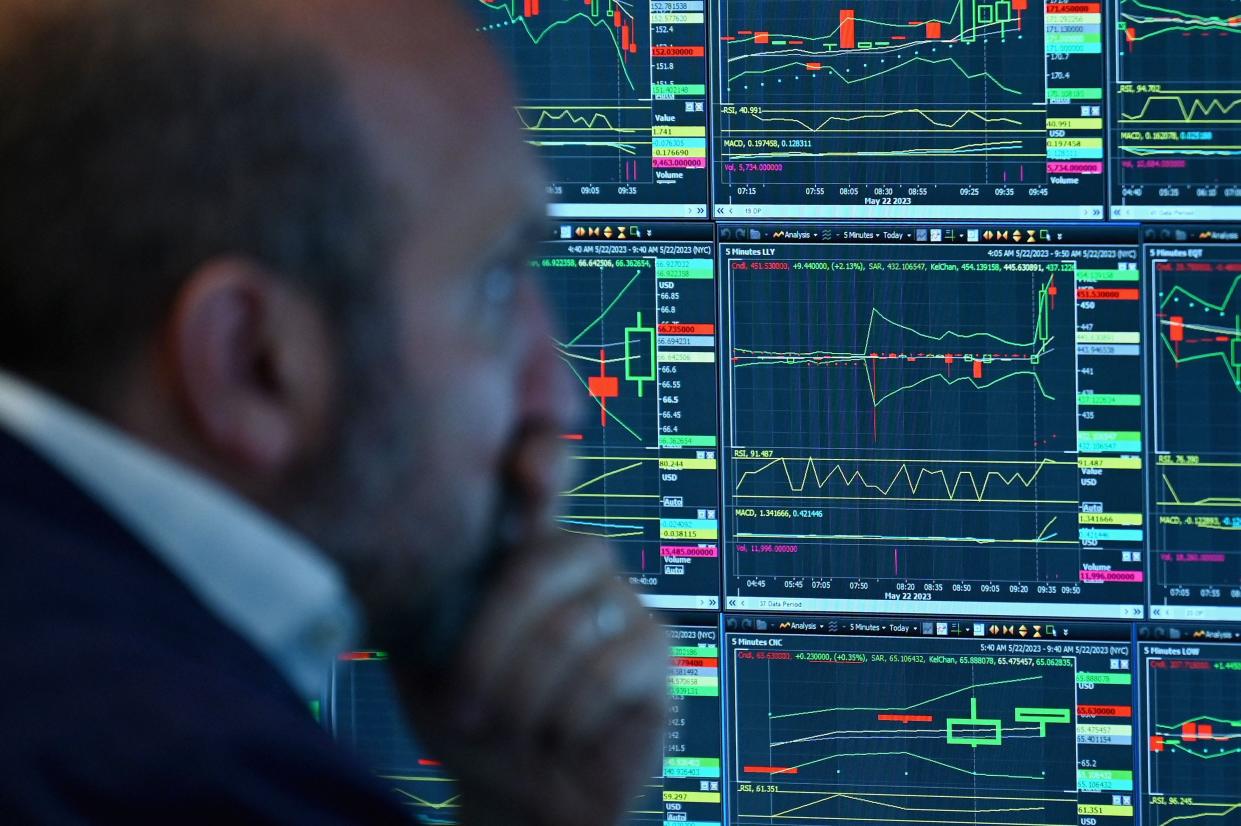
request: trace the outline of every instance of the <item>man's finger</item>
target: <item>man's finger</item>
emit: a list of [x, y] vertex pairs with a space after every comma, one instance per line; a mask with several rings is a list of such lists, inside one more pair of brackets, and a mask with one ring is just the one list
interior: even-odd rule
[[662, 722], [666, 706], [667, 659], [666, 638], [649, 618], [643, 617], [627, 634], [603, 648], [590, 660], [574, 682], [574, 690], [557, 713], [558, 735], [571, 744], [589, 743], [598, 737], [600, 728], [610, 719], [632, 712], [644, 714], [654, 711], [657, 719]]
[[464, 648], [459, 681], [462, 702], [468, 709], [467, 714], [477, 713], [479, 704], [491, 693], [507, 668], [508, 659], [521, 640], [528, 638], [547, 615], [566, 603], [582, 599], [583, 595], [614, 579], [616, 573], [608, 550], [595, 543], [552, 540], [537, 551], [515, 551], [511, 567], [490, 594]]

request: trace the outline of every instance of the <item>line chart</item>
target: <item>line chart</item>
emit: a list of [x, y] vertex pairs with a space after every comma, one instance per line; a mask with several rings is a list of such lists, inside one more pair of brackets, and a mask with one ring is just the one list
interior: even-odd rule
[[[1237, 290], [1241, 283], [1240, 275], [1229, 286], [1223, 298], [1216, 304], [1177, 284], [1160, 297], [1159, 310], [1160, 338], [1176, 366], [1198, 361], [1218, 359], [1227, 373], [1232, 387], [1241, 394], [1241, 350], [1241, 293]], [[1182, 302], [1186, 308], [1208, 318], [1214, 317], [1215, 323], [1186, 321], [1185, 316], [1174, 314]], [[1230, 315], [1232, 324], [1227, 323]]]
[[707, 200], [705, 82], [705, 19], [702, 13], [678, 13], [661, 0], [477, 0], [480, 30], [509, 56], [518, 74], [521, 97], [515, 111], [528, 141], [550, 165], [553, 180], [549, 188], [555, 215], [590, 217], [705, 217]]
[[1153, 602], [1204, 605], [1236, 604], [1241, 598], [1241, 553], [1236, 537], [1241, 536], [1241, 462], [1212, 462], [1195, 455], [1160, 455], [1154, 469], [1156, 481], [1153, 510], [1152, 551]]
[[[719, 647], [719, 630], [704, 613], [701, 624], [678, 624], [664, 627], [668, 638], [668, 705], [669, 722], [660, 774], [648, 780], [630, 806], [625, 826], [662, 826], [671, 812], [692, 814], [703, 823], [721, 822], [722, 776]], [[410, 813], [412, 823], [434, 826], [457, 824], [461, 801], [456, 782], [440, 761], [430, 758], [413, 737], [389, 673], [390, 658], [386, 651], [348, 651], [337, 658], [323, 706], [326, 710], [325, 724], [336, 739], [355, 754], [360, 763], [372, 771]]]
[[1210, 824], [1214, 826], [1233, 826], [1241, 822], [1241, 802], [1201, 802], [1191, 799], [1178, 798], [1170, 800], [1166, 798], [1152, 798], [1153, 823], [1157, 826], [1174, 826], [1186, 823], [1199, 824]]
[[1241, 87], [1236, 81], [1241, 65], [1237, 46], [1241, 41], [1241, 19], [1231, 4], [1217, 0], [1187, 0], [1172, 3], [1147, 0], [1120, 0], [1116, 6], [1113, 48], [1117, 80], [1113, 121], [1113, 217], [1132, 219], [1228, 219], [1241, 214], [1241, 121], [1234, 110], [1241, 98]]
[[[821, 433], [814, 447], [852, 450], [860, 445], [913, 449], [934, 439], [937, 450], [978, 445], [978, 437], [989, 438], [989, 449], [1028, 450], [1040, 442], [1074, 430], [1072, 404], [1056, 403], [1073, 397], [1073, 304], [1055, 298], [1073, 292], [1072, 272], [1049, 271], [986, 275], [969, 261], [917, 262], [833, 261], [828, 272], [817, 269], [817, 262], [796, 259], [750, 274], [735, 270], [732, 310], [734, 339], [729, 350], [734, 402], [735, 444], [768, 444], [781, 450], [798, 448], [785, 421], [804, 422], [797, 430]], [[989, 308], [985, 319], [967, 309], [982, 302]], [[1005, 421], [1006, 435], [988, 433], [997, 421]], [[798, 296], [795, 305], [780, 296]]]
[[1205, 247], [1200, 260], [1182, 261], [1152, 256], [1149, 263], [1155, 283], [1156, 305], [1154, 323], [1159, 346], [1156, 365], [1155, 388], [1159, 398], [1156, 413], [1157, 446], [1164, 451], [1212, 456], [1241, 455], [1241, 345], [1241, 277], [1233, 273], [1241, 257], [1233, 247]]
[[[1027, 462], [1010, 462], [1011, 467], [995, 467], [989, 464], [935, 460], [920, 462], [903, 459], [863, 459], [783, 458], [773, 459], [758, 458], [745, 460], [750, 469], [740, 470], [734, 495], [738, 499], [786, 498], [794, 494], [803, 501], [823, 499], [972, 503], [1037, 504], [1077, 504], [1077, 499], [1047, 499], [1038, 495], [1041, 486], [1060, 487], [1077, 483], [1077, 462], [1049, 459]], [[752, 490], [773, 490], [781, 493], [751, 493]]]
[[1144, 738], [1145, 790], [1149, 823], [1234, 823], [1240, 807], [1236, 792], [1236, 777], [1241, 758], [1241, 704], [1237, 690], [1241, 681], [1241, 662], [1232, 658], [1226, 645], [1196, 645], [1182, 652], [1159, 652], [1149, 645], [1143, 651]]
[[963, 610], [1024, 611], [1015, 595], [1038, 594], [1048, 612], [1089, 592], [1139, 603], [1144, 579], [1139, 548], [1145, 534], [1142, 517], [1140, 277], [1135, 251], [1117, 251], [1109, 264], [1092, 248], [1088, 266], [1067, 248], [1036, 260], [979, 245], [850, 243], [856, 233], [846, 227], [840, 241], [721, 245], [721, 270], [729, 275], [725, 294], [726, 504], [725, 580], [732, 608], [888, 611], [896, 601], [940, 601]]
[[[949, 330], [936, 334], [919, 330], [891, 319], [877, 308], [872, 307], [860, 346], [853, 353], [818, 350], [803, 352], [771, 352], [735, 347], [733, 361], [735, 369], [765, 366], [835, 366], [861, 363], [870, 367], [863, 370], [873, 407], [877, 408], [900, 394], [926, 383], [940, 382], [949, 387], [964, 383], [977, 390], [985, 390], [1017, 377], [1030, 378], [1042, 399], [1055, 402], [1035, 368], [1052, 352], [1054, 339], [1050, 329], [1050, 306], [1056, 290], [1054, 273], [1037, 293], [1037, 313], [1029, 340], [1012, 340], [987, 331], [963, 332]], [[895, 362], [899, 366], [929, 362], [942, 370], [904, 384], [898, 380], [892, 389], [880, 389], [877, 369], [881, 362]], [[955, 361], [963, 362], [964, 375], [952, 376], [951, 368]], [[921, 346], [906, 346], [901, 334], [908, 334], [916, 342], [926, 342]], [[1001, 371], [1000, 376], [983, 379], [986, 367]], [[876, 329], [877, 325], [893, 328], [886, 336]], [[888, 352], [879, 352], [880, 341], [887, 345]], [[1004, 371], [1009, 365], [1016, 365], [1016, 369]], [[895, 346], [902, 346], [899, 351], [889, 351]], [[979, 343], [983, 344], [981, 352], [975, 349]]]
[[571, 385], [579, 389], [579, 419], [562, 437], [569, 448], [574, 476], [561, 492], [555, 523], [566, 533], [610, 540], [623, 574], [653, 607], [718, 607], [717, 434], [711, 405], [689, 405], [689, 399], [714, 398], [714, 278], [709, 246], [696, 253], [687, 243], [646, 243], [641, 227], [626, 227], [625, 240], [590, 239], [548, 242], [541, 257], [530, 263], [544, 284], [557, 331], [553, 342]]
[[1023, 206], [1022, 217], [1099, 217], [1102, 196], [1100, 66], [1087, 55], [1099, 53], [1099, 5], [1038, 4], [1020, 0], [950, 0], [920, 5], [898, 0], [874, 0], [861, 9], [847, 0], [836, 0], [811, 12], [795, 1], [716, 0], [719, 25], [716, 89], [716, 217], [974, 217]]
[[859, 637], [773, 632], [766, 646], [753, 634], [729, 635], [732, 759], [732, 824], [809, 824], [840, 822], [1019, 825], [1040, 823], [1075, 824], [1080, 800], [1090, 785], [1078, 772], [1079, 752], [1091, 752], [1091, 765], [1106, 766], [1128, 755], [1120, 740], [1095, 740], [1083, 750], [1082, 731], [1104, 732], [1082, 713], [1129, 714], [1128, 707], [1109, 705], [1124, 694], [1111, 684], [1121, 680], [1095, 673], [1092, 659], [1073, 656], [1043, 657], [1022, 666], [985, 654], [978, 641], [875, 636]]
[[1181, 249], [1153, 249], [1147, 254], [1154, 299], [1150, 321], [1156, 343], [1152, 370], [1153, 430], [1157, 461], [1151, 469], [1152, 511], [1152, 603], [1154, 611], [1192, 606], [1224, 608], [1241, 605], [1241, 444], [1241, 300], [1241, 257], [1234, 246], [1209, 245], [1182, 249], [1194, 257], [1178, 258]]

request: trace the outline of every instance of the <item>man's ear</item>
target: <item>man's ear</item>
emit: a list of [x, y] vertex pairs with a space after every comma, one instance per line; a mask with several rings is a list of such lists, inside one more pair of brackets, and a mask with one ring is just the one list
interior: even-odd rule
[[333, 394], [334, 345], [320, 307], [306, 295], [244, 258], [223, 258], [208, 263], [197, 270], [179, 292], [167, 331], [166, 367], [177, 402], [185, 412], [190, 435], [205, 454], [228, 470], [258, 483], [280, 477], [316, 448], [325, 436]]

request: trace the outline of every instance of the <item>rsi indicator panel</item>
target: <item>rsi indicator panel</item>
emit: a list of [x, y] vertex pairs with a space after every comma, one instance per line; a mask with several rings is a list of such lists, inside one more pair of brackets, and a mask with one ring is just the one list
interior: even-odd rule
[[1111, 5], [1115, 16], [1110, 39], [1115, 59], [1115, 88], [1111, 135], [1112, 169], [1112, 218], [1135, 220], [1236, 220], [1241, 217], [1241, 85], [1241, 26], [1235, 4], [1226, 0], [1191, 0], [1164, 2], [1157, 0], [1119, 0]]
[[1100, 3], [1046, 3], [1041, 0], [960, 0], [803, 3], [795, 0], [716, 0], [716, 59], [712, 68], [715, 154], [714, 211], [717, 218], [927, 218], [1102, 219], [1105, 190], [1102, 12]]
[[718, 447], [716, 411], [715, 265], [709, 224], [617, 224], [579, 223], [558, 225], [532, 265], [545, 286], [558, 331], [556, 347], [580, 394], [580, 422], [565, 435], [576, 474], [562, 497], [558, 521], [562, 530], [609, 539], [618, 553], [624, 574], [652, 607], [719, 609], [718, 518]]
[[810, 826], [822, 822], [960, 824], [1121, 824], [1134, 822], [1133, 708], [1129, 625], [1065, 625], [1029, 620], [1000, 625], [990, 622], [729, 617], [726, 632], [730, 824]]
[[549, 164], [552, 182], [549, 187], [554, 215], [585, 218], [708, 217], [705, 0], [502, 0], [478, 0], [481, 30], [510, 57], [517, 70], [521, 97], [516, 111], [527, 140]]
[[1241, 619], [1241, 449], [1241, 234], [1234, 228], [1178, 227], [1146, 231], [1152, 238], [1144, 246], [1150, 304], [1154, 456], [1149, 480], [1152, 507], [1151, 618], [1188, 618]]
[[869, 228], [825, 226], [721, 228], [720, 255], [723, 327], [725, 587], [727, 608], [756, 610], [918, 612], [931, 603], [951, 612], [1141, 618], [1144, 544], [1142, 449], [1141, 281], [1134, 232], [1110, 227]]
[[[723, 796], [719, 629], [715, 614], [667, 615], [664, 619], [669, 641], [669, 723], [666, 731], [661, 774], [650, 779], [632, 805], [625, 826], [654, 826], [677, 820], [716, 826], [722, 823]], [[390, 675], [389, 655], [382, 651], [354, 651], [339, 656], [323, 702], [322, 723], [367, 766], [410, 812], [414, 823], [444, 825], [457, 824], [460, 800], [455, 783], [442, 764], [417, 743], [402, 711]]]
[[1237, 780], [1241, 765], [1241, 648], [1236, 630], [1175, 628], [1174, 639], [1139, 644], [1143, 736], [1140, 749], [1146, 823], [1152, 826], [1172, 826], [1183, 823], [1209, 823], [1227, 826], [1241, 822], [1241, 787]]

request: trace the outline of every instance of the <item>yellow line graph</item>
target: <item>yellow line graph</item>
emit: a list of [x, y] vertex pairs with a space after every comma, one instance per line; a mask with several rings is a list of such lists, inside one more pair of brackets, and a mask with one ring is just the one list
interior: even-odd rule
[[643, 465], [643, 461], [638, 461], [594, 476], [562, 494], [566, 498], [596, 498], [619, 499], [660, 499], [659, 494], [627, 494], [605, 493], [583, 492], [589, 487], [611, 477], [639, 468]]
[[[1200, 123], [1206, 121], [1217, 123], [1241, 123], [1241, 119], [1233, 120], [1225, 120], [1209, 117], [1214, 113], [1222, 118], [1230, 114], [1234, 108], [1241, 104], [1241, 91], [1226, 93], [1234, 95], [1234, 99], [1228, 103], [1218, 98], [1211, 99], [1204, 104], [1202, 100], [1194, 99], [1187, 108], [1184, 98], [1189, 96], [1200, 97], [1204, 94], [1200, 92], [1180, 94], [1171, 94], [1151, 95], [1144, 100], [1141, 110], [1134, 114], [1122, 113], [1121, 118], [1125, 121], [1141, 121], [1149, 123]], [[1153, 103], [1172, 104], [1180, 112], [1181, 118], [1155, 119], [1147, 117]]]
[[913, 542], [939, 542], [986, 545], [991, 544], [1002, 544], [1078, 545], [1077, 539], [1056, 539], [1057, 534], [1050, 531], [1059, 517], [1052, 517], [1033, 538], [1003, 538], [952, 536], [889, 536], [874, 534], [803, 534], [738, 532], [734, 535], [739, 539], [781, 539], [846, 541]]
[[[578, 114], [569, 108], [517, 107], [518, 116], [524, 128], [532, 132], [548, 131], [563, 132], [571, 131], [610, 132], [618, 134], [631, 134], [650, 133], [651, 127], [618, 127], [607, 114], [596, 110], [586, 110], [589, 114]], [[538, 111], [538, 116], [531, 122], [522, 108]]]
[[[414, 805], [438, 811], [458, 807], [459, 794], [454, 794], [450, 797], [440, 802], [432, 801], [399, 787], [395, 787], [395, 791], [410, 801], [409, 805]], [[380, 779], [405, 782], [428, 783], [442, 783], [451, 784], [455, 782], [448, 778], [435, 776], [391, 775], [380, 775]]]
[[[882, 129], [872, 130], [862, 130], [854, 127], [844, 130], [827, 130], [827, 126], [832, 123], [850, 124], [868, 120], [881, 120], [908, 115], [922, 118], [927, 124], [940, 128], [936, 130], [917, 130], [905, 129], [901, 131], [926, 131], [955, 130], [968, 118], [973, 118], [978, 125], [990, 127], [988, 131], [1001, 133], [1024, 132], [1037, 133], [1039, 129], [996, 129], [991, 125], [1007, 123], [1020, 128], [1022, 120], [1005, 116], [997, 112], [995, 116], [989, 116], [973, 109], [953, 110], [943, 110], [912, 108], [882, 112], [851, 110], [802, 110], [815, 116], [803, 118], [797, 115], [797, 110], [780, 111], [776, 114], [744, 113], [755, 120], [769, 124], [784, 123], [801, 127], [787, 131], [803, 132], [846, 131], [850, 133], [869, 131], [891, 131]], [[725, 127], [723, 132], [752, 131], [747, 127]], [[1000, 110], [1023, 114], [1041, 114], [1027, 110]], [[764, 133], [783, 130], [764, 129]]]
[[1173, 486], [1166, 473], [1161, 473], [1161, 478], [1168, 492], [1172, 497], [1171, 501], [1159, 501], [1156, 505], [1163, 506], [1224, 507], [1232, 508], [1241, 506], [1241, 496], [1214, 496], [1188, 501], [1182, 499]]
[[[746, 482], [774, 467], [780, 467], [791, 493], [801, 495], [812, 481], [817, 490], [822, 490], [835, 479], [848, 488], [859, 486], [875, 493], [871, 495], [835, 496], [797, 496], [803, 499], [882, 499], [894, 501], [1029, 503], [1075, 504], [1077, 499], [1049, 500], [1014, 498], [987, 498], [988, 491], [995, 486], [1033, 488], [1048, 467], [1076, 468], [1076, 463], [1046, 459], [1036, 462], [1021, 463], [1031, 469], [1008, 472], [990, 470], [983, 475], [981, 485], [974, 470], [958, 470], [950, 481], [951, 470], [921, 466], [916, 473], [910, 467], [922, 463], [887, 459], [855, 459], [778, 458], [768, 460], [759, 468], [743, 472], [737, 482], [737, 498], [789, 498], [785, 496], [740, 493]], [[865, 474], [870, 466], [886, 477], [884, 464], [897, 464], [888, 482], [871, 482]], [[924, 484], [943, 490], [944, 497], [919, 496]], [[911, 496], [892, 496], [893, 492], [903, 481]], [[803, 465], [800, 474], [793, 469], [799, 462]], [[855, 465], [851, 472], [845, 470], [845, 465]], [[820, 466], [827, 467], [825, 474], [820, 472]]]
[[[1066, 807], [1074, 806], [1076, 801], [1068, 798], [972, 796], [968, 795], [933, 795], [878, 793], [834, 793], [785, 789], [778, 789], [773, 791], [763, 791], [765, 795], [795, 795], [816, 798], [769, 815], [740, 813], [740, 817], [754, 819], [781, 819], [815, 821], [832, 821], [940, 824], [944, 826], [963, 824], [974, 826], [1072, 826], [1072, 821], [1059, 824], [1045, 818], [1050, 803]], [[819, 816], [796, 813], [816, 805], [830, 802], [840, 800], [871, 805], [879, 808], [918, 814], [956, 815], [961, 818], [894, 818], [890, 815], [872, 818], [852, 816]], [[1043, 818], [1027, 822], [1012, 820], [993, 821], [978, 819], [977, 815], [994, 814], [1013, 814], [1022, 812], [1045, 814]], [[883, 798], [896, 798], [908, 801], [914, 805], [891, 802]], [[957, 800], [970, 806], [955, 807], [949, 804]]]
[[1167, 826], [1171, 824], [1204, 818], [1219, 818], [1224, 817], [1241, 808], [1241, 803], [1200, 803], [1194, 802], [1193, 806], [1210, 807], [1218, 807], [1221, 811], [1208, 811], [1187, 815], [1177, 815], [1161, 822], [1158, 826]]

